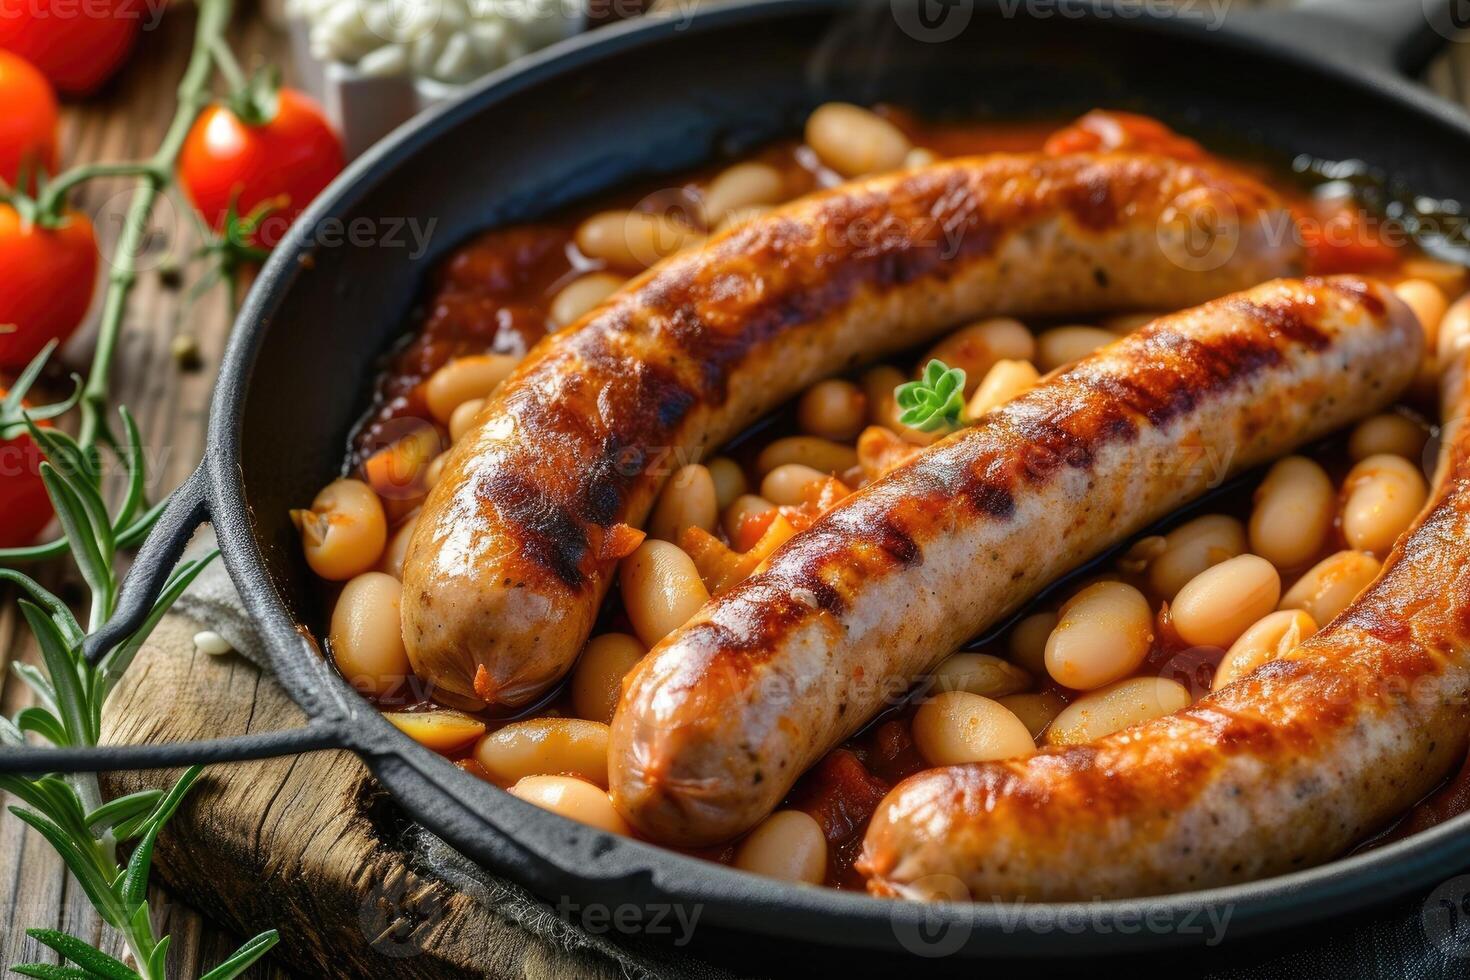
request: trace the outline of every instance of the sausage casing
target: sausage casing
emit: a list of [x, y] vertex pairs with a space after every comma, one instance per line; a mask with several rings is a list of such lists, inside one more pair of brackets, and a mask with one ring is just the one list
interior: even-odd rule
[[653, 650], [630, 674], [612, 727], [611, 791], [622, 812], [650, 838], [684, 844], [710, 843], [739, 834], [772, 810], [800, 773], [904, 691], [939, 659], [1012, 612], [1045, 585], [1235, 472], [1273, 458], [1389, 403], [1415, 375], [1423, 340], [1413, 314], [1382, 284], [1351, 277], [1273, 282], [1157, 321], [1047, 380], [838, 504], [771, 556], [767, 568], [716, 599]]
[[1402, 814], [1465, 758], [1470, 719], [1470, 446], [1463, 420], [1470, 409], [1469, 337], [1453, 338], [1442, 387], [1444, 424], [1437, 489], [1415, 524], [1391, 552], [1379, 577], [1349, 608], [1295, 650], [1175, 714], [1136, 726], [1086, 745], [1044, 750], [1032, 759], [938, 769], [904, 780], [885, 798], [868, 827], [861, 864], [875, 893], [919, 898], [1024, 896], [1033, 900], [1117, 898], [1213, 887], [1299, 870], [1332, 859]]
[[921, 343], [954, 324], [991, 314], [1055, 314], [1187, 306], [1297, 269], [1302, 255], [1282, 200], [1258, 182], [1223, 167], [1129, 154], [1063, 156], [1001, 155], [954, 161], [847, 185], [794, 202], [661, 263], [573, 325], [541, 341], [491, 400], [479, 428], [456, 445], [421, 514], [405, 560], [402, 617], [407, 650], [418, 677], [449, 694], [513, 705], [527, 701], [567, 672], [584, 643], [632, 527], [641, 524], [666, 474], [698, 458], [812, 382], [877, 357]]

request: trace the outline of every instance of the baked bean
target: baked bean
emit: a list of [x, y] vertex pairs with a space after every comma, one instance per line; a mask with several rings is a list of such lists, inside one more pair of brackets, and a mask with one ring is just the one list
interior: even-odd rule
[[1383, 454], [1393, 454], [1412, 461], [1420, 460], [1429, 435], [1422, 425], [1407, 416], [1392, 411], [1365, 419], [1354, 428], [1349, 438], [1348, 447], [1349, 456], [1357, 463], [1371, 456]]
[[1300, 456], [1290, 456], [1280, 460], [1272, 466], [1254, 494], [1254, 502], [1248, 528], [1250, 550], [1281, 569], [1300, 568], [1320, 555], [1332, 529], [1336, 499], [1336, 491], [1326, 471], [1314, 461]]
[[827, 862], [827, 840], [818, 822], [804, 811], [782, 810], [774, 813], [754, 829], [738, 846], [733, 863], [736, 868], [776, 879], [820, 885], [825, 879]]
[[695, 526], [713, 534], [717, 526], [719, 511], [716, 487], [710, 471], [703, 465], [691, 464], [682, 467], [671, 476], [662, 489], [648, 522], [649, 537], [677, 543], [685, 529]]
[[290, 512], [291, 519], [301, 534], [305, 558], [309, 566], [319, 577], [334, 581], [347, 580], [376, 566], [387, 542], [387, 520], [381, 501], [367, 484], [355, 479], [339, 479], [329, 484], [316, 495], [309, 510], [299, 509]]
[[819, 107], [809, 116], [805, 129], [805, 140], [826, 166], [849, 178], [898, 169], [903, 165], [912, 147], [910, 141], [897, 126], [867, 109], [846, 103], [832, 102]]
[[1437, 363], [1449, 363], [1451, 356], [1456, 350], [1461, 349], [1470, 337], [1470, 292], [1455, 301], [1449, 308], [1442, 319], [1435, 349]]
[[938, 154], [928, 148], [916, 147], [907, 154], [904, 161], [904, 168], [909, 169], [919, 168], [931, 165], [941, 159]]
[[827, 480], [827, 475], [808, 466], [798, 463], [787, 463], [773, 469], [763, 478], [760, 489], [760, 495], [778, 506], [787, 506], [798, 505], [806, 500], [806, 490], [810, 485]]
[[854, 439], [864, 426], [867, 416], [867, 400], [862, 390], [850, 381], [838, 379], [830, 379], [815, 384], [804, 392], [797, 405], [797, 421], [802, 430], [811, 435], [833, 440], [844, 441]]
[[701, 241], [704, 237], [699, 231], [668, 215], [635, 211], [610, 211], [599, 213], [585, 220], [575, 232], [574, 240], [579, 250], [588, 257], [603, 261], [616, 268], [628, 272], [639, 272], [664, 258]]
[[611, 833], [626, 835], [630, 833], [629, 827], [613, 806], [607, 793], [593, 784], [573, 777], [553, 775], [524, 777], [507, 790], [518, 798], [564, 817]]
[[447, 425], [455, 409], [465, 402], [478, 398], [487, 398], [510, 375], [517, 362], [517, 358], [502, 354], [484, 354], [454, 358], [436, 371], [425, 384], [424, 396], [431, 413], [438, 422]]
[[609, 729], [606, 723], [578, 718], [542, 717], [513, 722], [482, 737], [475, 745], [474, 756], [493, 782], [502, 786], [510, 786], [524, 777], [536, 775], [575, 775], [605, 788], [607, 784], [607, 756]]
[[965, 394], [967, 398], [974, 394], [990, 370], [1001, 360], [1030, 361], [1036, 357], [1037, 340], [1021, 322], [1008, 318], [995, 318], [978, 322], [954, 331], [941, 340], [918, 362], [922, 367], [934, 359], [940, 360], [950, 367], [966, 371]]
[[1253, 671], [1258, 667], [1291, 651], [1317, 631], [1317, 625], [1311, 615], [1300, 609], [1273, 611], [1253, 625], [1233, 643], [1217, 667], [1211, 688], [1218, 690]]
[[553, 330], [565, 327], [579, 320], [620, 288], [626, 280], [619, 276], [604, 272], [595, 272], [580, 277], [561, 289], [549, 305], [550, 323]]
[[402, 587], [396, 578], [381, 572], [366, 572], [351, 579], [343, 588], [332, 613], [329, 636], [333, 658], [343, 677], [356, 689], [365, 693], [388, 694], [413, 674], [402, 637], [399, 612]]
[[1185, 642], [1198, 646], [1228, 647], [1254, 623], [1276, 608], [1281, 592], [1280, 575], [1271, 563], [1257, 555], [1247, 554], [1229, 559], [1202, 572], [1180, 590], [1171, 606], [1170, 613], [1175, 630]]
[[1035, 385], [1040, 377], [1039, 371], [1028, 361], [1020, 360], [1002, 360], [992, 366], [968, 403], [967, 414], [972, 419], [1017, 397]]
[[1133, 672], [1145, 659], [1153, 639], [1153, 615], [1147, 599], [1136, 588], [1119, 582], [1098, 582], [1083, 589], [1066, 602], [1059, 611], [1059, 621], [1047, 640], [1044, 657], [1047, 671], [1059, 684], [1072, 689], [1085, 690], [1101, 687]]
[[961, 652], [949, 656], [933, 671], [933, 690], [940, 692], [962, 691], [990, 698], [996, 698], [1027, 690], [1032, 684], [1032, 677], [1024, 670], [996, 656], [980, 653]]
[[401, 580], [402, 576], [402, 568], [407, 548], [419, 517], [419, 511], [415, 510], [393, 532], [378, 564], [378, 569]]
[[1423, 279], [1408, 279], [1394, 286], [1394, 292], [1411, 308], [1423, 328], [1428, 350], [1435, 350], [1438, 333], [1449, 304], [1442, 290], [1435, 284]]
[[1167, 539], [1161, 535], [1152, 535], [1136, 540], [1115, 562], [1118, 571], [1128, 575], [1137, 575], [1143, 573], [1149, 565], [1167, 550]]
[[474, 398], [459, 404], [451, 414], [448, 424], [449, 433], [452, 442], [457, 442], [471, 431], [485, 404], [485, 398]]
[[1187, 688], [1175, 681], [1154, 677], [1138, 677], [1124, 680], [1080, 696], [1059, 713], [1045, 733], [1046, 744], [1065, 745], [1087, 743], [1134, 725], [1171, 714], [1188, 706], [1192, 701]]
[[1428, 486], [1417, 465], [1397, 455], [1379, 454], [1364, 459], [1353, 467], [1343, 484], [1342, 533], [1350, 547], [1383, 557], [1413, 522], [1428, 497]]
[[609, 633], [592, 638], [578, 660], [571, 681], [571, 692], [573, 707], [578, 717], [592, 721], [610, 724], [620, 696], [622, 679], [647, 651], [635, 637], [620, 633]]
[[1280, 609], [1300, 609], [1306, 611], [1319, 626], [1327, 624], [1346, 608], [1378, 574], [1382, 563], [1373, 555], [1355, 551], [1346, 550], [1335, 553], [1311, 568], [1287, 590], [1280, 603]]
[[1014, 714], [992, 699], [963, 691], [954, 691], [937, 695], [919, 707], [912, 720], [912, 733], [915, 744], [926, 761], [933, 767], [1029, 756], [1035, 752], [1034, 742], [1025, 725]]
[[1165, 549], [1148, 565], [1148, 584], [1153, 593], [1166, 600], [1172, 600], [1183, 586], [1209, 567], [1244, 553], [1246, 549], [1246, 531], [1240, 521], [1226, 515], [1205, 515], [1183, 524], [1164, 535]]
[[723, 225], [730, 214], [749, 208], [779, 203], [786, 196], [784, 176], [775, 167], [759, 162], [744, 162], [730, 167], [715, 177], [702, 192], [702, 209], [705, 226], [711, 228]]
[[721, 523], [728, 539], [732, 542], [739, 542], [741, 535], [741, 529], [745, 522], [755, 517], [776, 509], [776, 505], [764, 498], [753, 494], [742, 494], [728, 507], [724, 510]]
[[727, 457], [715, 457], [708, 462], [707, 467], [715, 486], [717, 505], [722, 512], [727, 508], [740, 496], [745, 493], [748, 487], [743, 469], [733, 460]]
[[1109, 331], [1097, 327], [1073, 325], [1053, 328], [1042, 333], [1037, 339], [1037, 360], [1042, 371], [1048, 372], [1077, 361], [1117, 339], [1116, 335]]
[[1066, 703], [1056, 691], [1044, 691], [1037, 693], [1026, 693], [1010, 695], [1000, 698], [996, 701], [1018, 717], [1026, 727], [1033, 739], [1039, 737], [1065, 707]]
[[756, 461], [756, 469], [763, 477], [779, 466], [790, 463], [800, 463], [826, 474], [839, 474], [856, 465], [858, 461], [855, 448], [815, 436], [790, 436], [773, 441], [762, 450]]
[[1465, 288], [1466, 269], [1462, 264], [1426, 258], [1413, 258], [1404, 260], [1401, 265], [1401, 272], [1409, 278], [1428, 280], [1449, 295], [1457, 295]]
[[910, 379], [896, 368], [889, 365], [880, 365], [866, 371], [860, 382], [867, 399], [870, 421], [895, 433], [911, 444], [922, 446], [931, 444], [946, 435], [944, 431], [926, 432], [906, 426], [898, 421], [900, 411], [897, 407], [894, 395], [895, 389]]
[[1049, 637], [1058, 624], [1058, 616], [1052, 612], [1038, 612], [1022, 619], [1015, 624], [1008, 637], [1008, 651], [1013, 661], [1034, 676], [1043, 676], [1047, 673], [1045, 651]]
[[484, 722], [460, 711], [444, 709], [418, 712], [383, 712], [383, 717], [400, 730], [424, 746], [438, 752], [447, 753], [459, 748], [483, 734], [486, 727]]
[[665, 541], [647, 540], [620, 564], [620, 583], [625, 609], [639, 639], [649, 648], [681, 626], [710, 598], [690, 556], [675, 545]]

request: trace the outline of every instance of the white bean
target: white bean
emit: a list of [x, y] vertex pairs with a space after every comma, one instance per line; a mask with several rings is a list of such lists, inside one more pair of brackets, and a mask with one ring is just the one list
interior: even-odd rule
[[710, 460], [707, 466], [716, 488], [717, 505], [722, 512], [727, 508], [740, 496], [746, 492], [748, 485], [743, 471], [737, 462], [727, 457], [717, 457]]
[[1152, 611], [1146, 598], [1134, 587], [1118, 582], [1098, 582], [1080, 591], [1060, 608], [1058, 624], [1048, 638], [1045, 650], [1045, 665], [1050, 676], [1065, 687], [1080, 690], [1094, 689], [1126, 676], [1136, 670], [1146, 657], [1154, 637]]
[[1020, 321], [1009, 318], [995, 318], [974, 323], [953, 332], [941, 340], [918, 362], [921, 368], [934, 358], [940, 360], [950, 367], [966, 371], [965, 396], [972, 397], [990, 371], [1000, 360], [1031, 361], [1036, 357], [1037, 340]]
[[1319, 626], [1325, 626], [1348, 606], [1377, 575], [1381, 566], [1379, 560], [1371, 554], [1355, 551], [1340, 551], [1324, 559], [1310, 569], [1286, 592], [1281, 601], [1280, 609], [1304, 609]]
[[827, 855], [827, 841], [817, 821], [805, 812], [794, 810], [782, 810], [774, 813], [754, 829], [737, 847], [733, 865], [742, 870], [782, 880], [820, 885], [826, 877]]
[[805, 130], [805, 141], [817, 154], [824, 164], [847, 178], [894, 170], [903, 166], [912, 146], [907, 137], [894, 124], [865, 108], [845, 103], [831, 102], [818, 107], [808, 119]]
[[610, 211], [597, 214], [585, 220], [578, 228], [574, 237], [578, 249], [586, 256], [603, 261], [622, 271], [638, 272], [683, 249], [702, 241], [704, 237], [700, 232], [668, 215], [637, 211]]
[[571, 682], [571, 692], [574, 710], [579, 718], [606, 724], [611, 722], [620, 695], [622, 678], [641, 660], [646, 650], [635, 637], [620, 633], [609, 633], [592, 638], [580, 657], [574, 670]]
[[620, 288], [625, 281], [622, 277], [607, 272], [594, 272], [580, 277], [561, 289], [550, 303], [549, 312], [552, 329], [560, 329], [579, 320]]
[[492, 781], [502, 786], [508, 786], [527, 776], [574, 774], [605, 788], [607, 784], [608, 725], [600, 722], [575, 718], [545, 717], [514, 722], [486, 735], [477, 742], [473, 754]]
[[705, 226], [712, 228], [723, 224], [729, 214], [753, 207], [778, 203], [785, 198], [785, 181], [780, 171], [768, 164], [752, 161], [734, 165], [717, 175], [702, 192], [702, 209]]
[[1316, 632], [1317, 624], [1307, 612], [1298, 609], [1273, 611], [1254, 624], [1229, 648], [1215, 672], [1211, 688], [1218, 690], [1254, 671], [1258, 667], [1291, 651]]
[[1395, 412], [1388, 412], [1365, 419], [1354, 428], [1349, 439], [1348, 450], [1350, 458], [1357, 462], [1374, 455], [1387, 454], [1397, 455], [1414, 462], [1421, 460], [1428, 434], [1424, 427], [1413, 419]]
[[548, 775], [524, 777], [508, 789], [516, 797], [567, 818], [609, 832], [624, 835], [631, 833], [629, 827], [613, 806], [606, 792], [593, 784], [573, 777]]
[[1244, 553], [1246, 549], [1246, 532], [1242, 524], [1234, 518], [1223, 515], [1205, 515], [1183, 524], [1164, 535], [1164, 550], [1148, 564], [1148, 578], [1150, 589], [1161, 598], [1171, 600], [1185, 584], [1209, 567]]
[[678, 547], [666, 541], [645, 540], [634, 553], [623, 560], [620, 570], [620, 583], [625, 609], [638, 637], [647, 647], [651, 647], [682, 625], [710, 598], [691, 558]]
[[344, 586], [332, 613], [329, 637], [331, 651], [337, 667], [349, 684], [359, 691], [381, 695], [391, 693], [413, 674], [402, 636], [399, 614], [402, 587], [396, 578], [381, 572], [367, 572], [355, 577]]
[[1384, 557], [1396, 541], [1411, 525], [1428, 497], [1428, 486], [1418, 466], [1397, 455], [1379, 453], [1355, 464], [1344, 482], [1343, 495], [1342, 532], [1350, 547]]
[[996, 656], [980, 653], [963, 652], [950, 655], [932, 672], [933, 689], [938, 692], [962, 691], [990, 698], [997, 698], [1027, 690], [1032, 685], [1032, 678], [1026, 671]]
[[471, 399], [488, 397], [511, 373], [518, 361], [513, 356], [498, 354], [459, 356], [438, 369], [425, 383], [424, 396], [431, 413], [438, 422], [447, 425], [455, 409]]
[[717, 489], [710, 471], [703, 465], [692, 464], [681, 467], [669, 478], [661, 492], [648, 522], [648, 533], [651, 538], [677, 543], [685, 530], [690, 527], [698, 527], [713, 534], [717, 526], [719, 509]]
[[1175, 597], [1170, 613], [1175, 630], [1184, 641], [1197, 646], [1229, 647], [1251, 625], [1276, 607], [1281, 594], [1280, 575], [1271, 563], [1256, 555], [1247, 554], [1235, 557], [1210, 568], [1194, 578]]
[[1104, 329], [1088, 326], [1074, 325], [1053, 328], [1042, 333], [1038, 338], [1037, 360], [1042, 371], [1051, 371], [1079, 360], [1117, 339], [1116, 335]]
[[807, 498], [807, 490], [814, 484], [819, 484], [829, 478], [826, 474], [800, 463], [788, 463], [776, 467], [763, 478], [760, 489], [760, 495], [778, 506], [789, 506], [802, 504]]
[[1192, 702], [1187, 688], [1175, 681], [1154, 677], [1138, 677], [1119, 681], [1107, 687], [1082, 695], [1060, 712], [1045, 733], [1045, 741], [1051, 745], [1067, 745], [1091, 742], [1134, 725], [1179, 711]]
[[1325, 470], [1314, 461], [1300, 456], [1289, 456], [1274, 464], [1255, 492], [1254, 503], [1249, 525], [1250, 550], [1281, 569], [1299, 569], [1320, 555], [1332, 530], [1336, 498], [1335, 488]]
[[973, 419], [1017, 397], [1036, 385], [1041, 375], [1030, 362], [1021, 360], [1002, 360], [992, 366], [968, 403], [967, 412], [969, 418]]
[[816, 384], [803, 393], [797, 405], [797, 419], [799, 427], [807, 434], [838, 441], [852, 440], [863, 429], [867, 415], [867, 400], [862, 390], [850, 381], [838, 379], [829, 379]]
[[912, 733], [915, 744], [926, 761], [933, 766], [953, 765], [1029, 756], [1036, 750], [1033, 739], [1026, 727], [1014, 714], [992, 699], [962, 691], [955, 691], [939, 695], [921, 705], [913, 718]]

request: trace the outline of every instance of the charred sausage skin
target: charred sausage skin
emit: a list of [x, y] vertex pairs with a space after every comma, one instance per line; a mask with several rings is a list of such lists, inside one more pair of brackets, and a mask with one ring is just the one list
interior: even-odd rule
[[1187, 306], [1298, 269], [1302, 256], [1282, 201], [1262, 184], [1227, 168], [1131, 154], [1069, 156], [999, 155], [953, 161], [851, 184], [800, 200], [662, 262], [572, 326], [543, 340], [490, 401], [479, 428], [457, 445], [423, 509], [404, 564], [403, 630], [414, 672], [446, 694], [511, 705], [525, 703], [566, 673], [586, 640], [627, 536], [619, 525], [640, 525], [668, 471], [698, 458], [815, 380], [923, 341], [965, 320], [992, 314], [1055, 314]]
[[896, 787], [880, 806], [867, 832], [861, 865], [874, 893], [913, 898], [1019, 896], [1040, 900], [1114, 898], [1162, 894], [1260, 879], [1330, 861], [1393, 820], [1425, 795], [1465, 756], [1470, 719], [1470, 446], [1463, 421], [1470, 408], [1466, 340], [1450, 337], [1442, 390], [1444, 428], [1436, 492], [1415, 524], [1392, 551], [1378, 579], [1347, 610], [1293, 652], [1184, 710], [1085, 745], [1044, 751], [1030, 760], [939, 769], [912, 777]]
[[610, 746], [610, 785], [616, 805], [643, 833], [659, 841], [692, 845], [727, 839], [751, 827], [779, 803], [797, 776], [949, 652], [1006, 616], [1053, 579], [1184, 503], [1230, 473], [1263, 462], [1390, 403], [1415, 374], [1423, 339], [1413, 315], [1385, 286], [1352, 277], [1270, 283], [1152, 323], [1053, 377], [839, 504], [773, 554], [766, 569], [715, 600], [647, 655], [626, 679]]

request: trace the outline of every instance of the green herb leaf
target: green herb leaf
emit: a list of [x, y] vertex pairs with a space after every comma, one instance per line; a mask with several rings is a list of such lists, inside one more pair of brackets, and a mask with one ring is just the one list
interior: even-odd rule
[[132, 907], [142, 903], [145, 899], [153, 852], [160, 826], [157, 822], [147, 828], [142, 839], [131, 855], [121, 882], [120, 894], [125, 906]]
[[12, 965], [10, 968], [14, 973], [37, 980], [107, 980], [98, 974], [80, 968], [37, 963]]
[[71, 611], [58, 597], [21, 572], [5, 568], [0, 568], [0, 582], [8, 581], [16, 585], [34, 601], [49, 612], [53, 621], [70, 644], [79, 644], [83, 638], [83, 633]]
[[26, 934], [86, 970], [110, 980], [136, 980], [138, 974], [120, 961], [85, 942], [68, 934], [50, 929], [33, 928], [26, 930]]
[[19, 807], [11, 807], [9, 811], [43, 835], [58, 853], [103, 919], [115, 928], [125, 928], [122, 912], [108, 882], [102, 875], [97, 865], [82, 849], [80, 844], [54, 823], [38, 813]]
[[40, 607], [26, 600], [20, 600], [19, 604], [24, 618], [37, 640], [47, 672], [55, 691], [57, 716], [62, 720], [73, 743], [80, 745], [95, 744], [96, 738], [92, 728], [92, 711], [87, 703], [78, 670], [75, 648], [69, 645], [58, 627], [48, 618]]
[[159, 978], [166, 977], [166, 964], [167, 954], [171, 941], [171, 937], [165, 935], [156, 945], [149, 957], [149, 974]]
[[39, 735], [58, 747], [72, 744], [66, 733], [64, 724], [46, 708], [34, 705], [21, 710], [15, 717], [15, 727], [22, 732], [32, 732]]
[[964, 397], [965, 373], [963, 369], [949, 367], [937, 358], [928, 363], [920, 380], [901, 384], [895, 390], [895, 402], [902, 411], [899, 417], [900, 423], [925, 432], [957, 427], [962, 424], [965, 405]]
[[199, 980], [230, 980], [242, 973], [279, 942], [279, 936], [277, 930], [270, 930], [259, 935], [248, 941], [226, 960], [202, 976]]
[[114, 828], [140, 817], [145, 817], [154, 812], [164, 795], [163, 791], [156, 789], [147, 789], [114, 799], [102, 805], [87, 815], [85, 819], [89, 830], [94, 834], [98, 834], [110, 828]]

